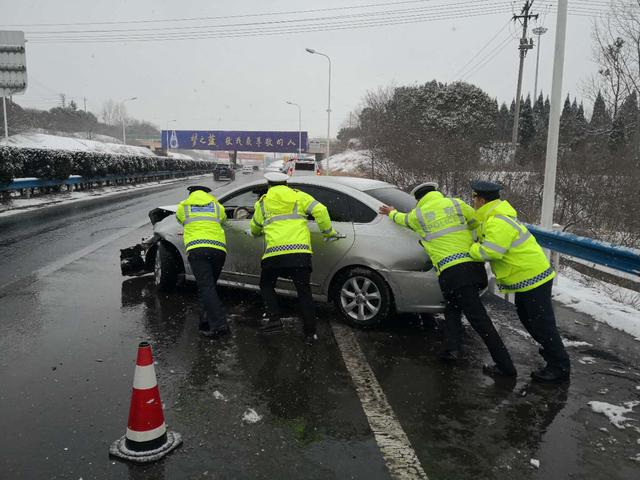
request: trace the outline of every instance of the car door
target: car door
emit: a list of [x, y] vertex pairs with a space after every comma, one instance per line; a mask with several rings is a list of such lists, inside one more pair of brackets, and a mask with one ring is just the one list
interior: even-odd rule
[[306, 192], [328, 208], [333, 228], [346, 238], [330, 242], [325, 242], [323, 236], [314, 220], [310, 218], [308, 225], [310, 230], [313, 253], [313, 270], [311, 278], [312, 293], [321, 295], [328, 287], [330, 276], [338, 263], [350, 249], [355, 240], [354, 224], [350, 208], [351, 199], [348, 194], [329, 188], [312, 185], [296, 184], [291, 182], [290, 187]]
[[222, 280], [246, 286], [257, 286], [259, 282], [262, 256], [264, 248], [264, 242], [263, 237], [256, 238], [247, 234], [250, 228], [250, 223], [253, 213], [255, 204], [266, 191], [266, 183], [233, 192], [222, 198], [221, 202], [225, 209], [228, 219], [224, 226], [227, 244], [227, 258], [221, 276]]

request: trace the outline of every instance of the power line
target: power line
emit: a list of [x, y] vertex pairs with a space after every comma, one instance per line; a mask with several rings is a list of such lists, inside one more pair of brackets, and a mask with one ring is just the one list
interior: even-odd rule
[[[477, 8], [478, 1], [474, 2], [467, 0], [445, 5], [437, 5], [406, 9], [387, 10], [371, 12], [362, 12], [345, 15], [339, 15], [309, 18], [282, 19], [266, 21], [204, 25], [169, 27], [111, 29], [71, 30], [49, 30], [34, 32], [26, 32], [32, 36], [40, 36], [71, 34], [125, 34], [131, 32], [142, 35], [146, 32], [153, 32], [170, 33], [184, 31], [192, 32], [195, 30], [217, 28], [228, 28], [257, 27], [273, 25], [282, 25], [323, 21], [340, 20], [355, 18], [421, 13], [436, 13], [442, 9], [448, 12], [466, 10], [470, 4]], [[489, 0], [482, 0], [486, 5], [481, 8], [502, 6], [502, 2], [494, 0], [492, 4]]]
[[322, 31], [332, 31], [348, 29], [367, 28], [371, 27], [409, 24], [443, 20], [468, 18], [493, 14], [504, 13], [504, 9], [488, 9], [484, 8], [465, 15], [456, 14], [424, 15], [415, 15], [395, 17], [391, 19], [367, 20], [344, 22], [323, 23], [285, 28], [275, 28], [254, 29], [239, 31], [203, 32], [195, 34], [146, 35], [142, 37], [129, 35], [101, 37], [73, 37], [29, 38], [30, 43], [111, 43], [173, 40], [190, 40], [220, 38], [236, 38], [307, 33]]
[[3, 24], [3, 26], [14, 27], [74, 26], [95, 25], [141, 24], [160, 23], [170, 22], [173, 23], [178, 22], [201, 21], [215, 20], [237, 18], [245, 18], [265, 16], [288, 15], [312, 13], [331, 11], [338, 11], [376, 7], [406, 4], [425, 3], [433, 0], [408, 0], [401, 1], [337, 7], [291, 11], [269, 12], [265, 12], [249, 14], [243, 14], [220, 16], [196, 17], [185, 18], [134, 20], [91, 22], [53, 23], [10, 24]]
[[511, 19], [509, 19], [474, 55], [454, 74], [453, 78], [458, 78], [460, 74], [465, 70], [467, 66], [477, 59], [480, 54], [493, 42], [504, 29], [510, 25]]
[[465, 81], [472, 75], [481, 69], [506, 48], [513, 39], [510, 35], [509, 35], [493, 49], [489, 53], [479, 60], [474, 66], [461, 76], [461, 81]]

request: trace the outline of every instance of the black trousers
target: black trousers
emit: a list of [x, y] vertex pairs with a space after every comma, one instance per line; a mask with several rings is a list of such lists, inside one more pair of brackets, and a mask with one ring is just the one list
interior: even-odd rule
[[476, 271], [478, 267], [471, 263], [463, 263], [449, 268], [442, 273], [439, 278], [441, 289], [446, 302], [444, 315], [445, 319], [445, 330], [448, 350], [461, 350], [463, 331], [461, 319], [462, 312], [473, 328], [481, 337], [488, 349], [493, 360], [497, 366], [507, 373], [515, 373], [515, 368], [509, 353], [488, 315], [479, 295], [479, 289], [482, 285], [482, 276]]
[[226, 253], [222, 250], [211, 248], [197, 248], [188, 251], [188, 259], [198, 287], [199, 298], [205, 314], [205, 317], [209, 324], [210, 329], [215, 330], [228, 327], [225, 310], [217, 293], [216, 286], [226, 258]]
[[552, 304], [551, 294], [553, 282], [551, 280], [530, 291], [515, 293], [515, 303], [518, 315], [523, 325], [536, 342], [544, 349], [540, 352], [550, 368], [566, 371], [570, 371], [570, 360], [558, 331]]
[[316, 319], [310, 284], [310, 278], [312, 269], [309, 267], [284, 267], [270, 266], [262, 269], [260, 281], [260, 287], [267, 315], [271, 319], [282, 317], [275, 290], [276, 285], [278, 278], [284, 278], [292, 280], [297, 293], [302, 315], [305, 335], [310, 335], [316, 333]]

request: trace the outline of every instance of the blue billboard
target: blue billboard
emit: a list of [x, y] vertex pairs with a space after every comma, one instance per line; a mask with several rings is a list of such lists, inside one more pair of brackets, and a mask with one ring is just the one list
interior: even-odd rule
[[[161, 142], [164, 149], [168, 148], [173, 149], [193, 149], [254, 152], [276, 152], [287, 153], [298, 152], [299, 131], [272, 132], [266, 131], [204, 131], [182, 130], [162, 130], [161, 135]], [[308, 136], [304, 130], [301, 135], [302, 152], [307, 152]]]

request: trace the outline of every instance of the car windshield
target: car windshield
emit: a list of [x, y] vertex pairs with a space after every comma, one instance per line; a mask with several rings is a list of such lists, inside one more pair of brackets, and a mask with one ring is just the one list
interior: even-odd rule
[[393, 206], [401, 212], [410, 212], [416, 205], [416, 201], [413, 196], [395, 187], [387, 187], [378, 189], [368, 190], [365, 192], [385, 204], [391, 206]]

